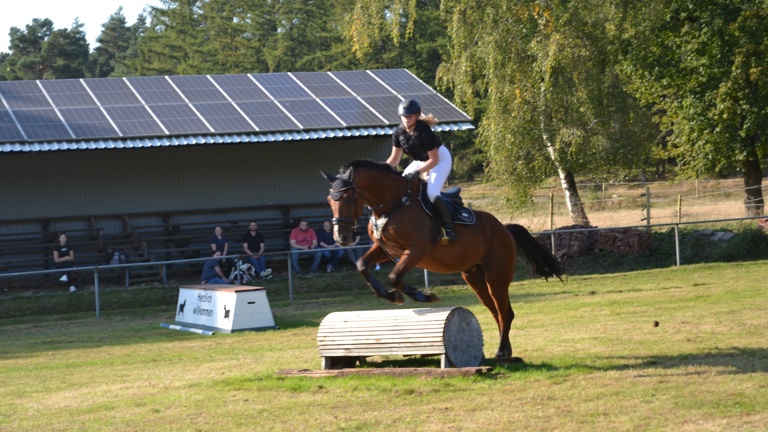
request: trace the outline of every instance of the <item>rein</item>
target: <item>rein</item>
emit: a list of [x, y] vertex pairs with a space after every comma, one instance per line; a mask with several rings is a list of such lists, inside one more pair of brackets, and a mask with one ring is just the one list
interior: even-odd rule
[[[343, 218], [335, 217], [331, 219], [334, 226], [345, 225], [350, 225], [353, 231], [357, 231], [359, 218], [357, 201], [358, 197], [358, 192], [353, 181], [354, 171], [350, 171], [349, 180], [343, 180], [342, 186], [336, 189], [332, 188], [330, 190], [331, 197], [336, 201], [340, 200], [342, 196], [346, 191], [351, 190], [353, 194], [351, 198], [355, 209], [354, 219], [348, 218]], [[388, 212], [383, 212], [382, 215], [391, 215], [401, 208], [410, 204], [412, 192], [411, 183], [408, 178], [404, 178], [406, 186], [405, 195], [390, 208]], [[359, 196], [364, 196], [361, 192]]]

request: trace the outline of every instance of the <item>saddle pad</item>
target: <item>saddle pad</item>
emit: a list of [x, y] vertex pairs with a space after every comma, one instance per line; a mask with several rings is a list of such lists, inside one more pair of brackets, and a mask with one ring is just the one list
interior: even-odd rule
[[[449, 194], [441, 193], [444, 201], [446, 203], [451, 214], [452, 223], [471, 225], [476, 222], [476, 217], [474, 211], [464, 206], [459, 206], [452, 199], [460, 198], [458, 194], [460, 190], [459, 188], [452, 188]], [[419, 195], [421, 204], [424, 209], [430, 216], [435, 217], [432, 204], [427, 197], [426, 192], [425, 183], [422, 182], [420, 186], [421, 188]]]

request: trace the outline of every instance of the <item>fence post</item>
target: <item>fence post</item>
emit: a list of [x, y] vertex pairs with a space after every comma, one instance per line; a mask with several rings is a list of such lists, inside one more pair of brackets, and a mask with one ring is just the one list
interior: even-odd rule
[[291, 253], [294, 253], [289, 251], [286, 254], [288, 272], [289, 292], [289, 301], [293, 301], [294, 298], [293, 293], [293, 277], [294, 273], [292, 268], [291, 257]]
[[551, 251], [553, 255], [556, 255], [556, 251], [554, 225], [554, 195], [549, 193], [550, 209], [550, 230], [551, 236], [550, 234]]
[[677, 211], [678, 215], [677, 219], [678, 225], [681, 221], [682, 203], [682, 199], [681, 195], [678, 195], [678, 202]]
[[242, 284], [242, 276], [240, 271], [239, 271], [242, 266], [242, 262], [239, 255], [235, 258], [234, 263], [235, 267], [238, 271], [236, 273], [236, 278], [235, 280], [238, 286]]
[[98, 267], [97, 267], [93, 269], [94, 277], [94, 286], [95, 298], [96, 318], [99, 319], [100, 317], [100, 309], [99, 286], [99, 276]]
[[646, 185], [646, 220], [647, 230], [650, 231], [651, 219], [651, 208], [650, 187]]
[[675, 241], [676, 263], [676, 267], [680, 267], [681, 263], [680, 256], [680, 252], [679, 231], [679, 225], [675, 225], [674, 229], [675, 233]]
[[554, 196], [553, 194], [549, 194], [549, 201], [550, 207], [549, 211], [550, 221], [550, 230], [551, 232], [554, 228]]

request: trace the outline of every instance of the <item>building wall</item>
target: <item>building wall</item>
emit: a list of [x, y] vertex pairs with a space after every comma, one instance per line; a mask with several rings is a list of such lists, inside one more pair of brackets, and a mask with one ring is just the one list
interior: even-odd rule
[[228, 209], [249, 207], [273, 206], [276, 213], [281, 205], [324, 203], [329, 185], [321, 178], [320, 170], [336, 173], [341, 165], [357, 158], [368, 158], [382, 161], [389, 155], [390, 147], [388, 136], [359, 139], [295, 141], [231, 145], [227, 144], [156, 148], [42, 152], [0, 155], [0, 203], [0, 223], [6, 231], [10, 225], [30, 225], [23, 220], [48, 220], [61, 218], [59, 229], [73, 229], [83, 221], [73, 220], [69, 227], [63, 219], [90, 216], [103, 220], [100, 224], [117, 224], [120, 216], [154, 213]]

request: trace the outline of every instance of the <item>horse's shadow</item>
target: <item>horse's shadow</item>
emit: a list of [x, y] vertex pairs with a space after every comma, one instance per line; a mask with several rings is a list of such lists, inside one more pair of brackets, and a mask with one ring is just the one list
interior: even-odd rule
[[665, 356], [629, 357], [618, 357], [618, 359], [625, 359], [632, 363], [615, 367], [616, 370], [637, 369], [677, 369], [683, 366], [706, 367], [717, 368], [716, 374], [742, 374], [760, 372], [768, 372], [768, 348], [757, 348], [732, 347], [728, 348], [716, 348], [704, 353], [685, 354]]
[[497, 372], [540, 371], [578, 370], [611, 371], [619, 371], [634, 370], [639, 377], [647, 375], [654, 370], [664, 369], [668, 370], [681, 369], [680, 374], [689, 375], [701, 374], [705, 372], [685, 371], [685, 367], [707, 367], [716, 368], [715, 373], [723, 375], [727, 374], [731, 375], [768, 372], [768, 348], [754, 348], [732, 347], [730, 348], [718, 348], [702, 353], [672, 355], [605, 357], [610, 360], [618, 360], [618, 364], [612, 366], [579, 364], [556, 365], [548, 363], [527, 363], [495, 364], [493, 359], [486, 360], [490, 365], [494, 365]]

